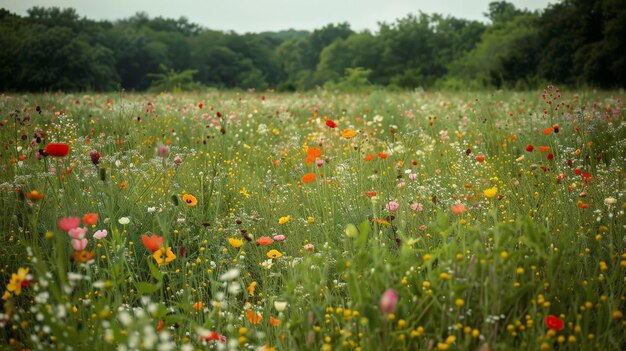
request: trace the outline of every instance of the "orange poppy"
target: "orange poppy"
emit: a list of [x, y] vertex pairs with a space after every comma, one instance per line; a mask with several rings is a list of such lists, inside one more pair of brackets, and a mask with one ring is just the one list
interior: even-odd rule
[[277, 319], [273, 317], [270, 317], [270, 325], [273, 326], [279, 326], [282, 322], [282, 321]]
[[373, 197], [377, 195], [377, 192], [375, 191], [367, 191], [363, 193], [364, 195], [369, 197]]
[[261, 323], [262, 319], [262, 317], [259, 313], [254, 311], [250, 309], [249, 308], [246, 312], [247, 319], [253, 324], [257, 324]]
[[301, 180], [304, 183], [309, 183], [313, 182], [316, 178], [316, 175], [313, 173], [308, 173], [304, 175]]
[[374, 159], [375, 157], [375, 155], [374, 154], [370, 154], [364, 157], [365, 162], [366, 161], [370, 161]]
[[25, 194], [25, 197], [30, 200], [33, 201], [38, 201], [42, 200], [45, 196], [45, 194], [37, 191], [38, 190], [33, 190]]
[[309, 165], [315, 161], [316, 159], [321, 157], [322, 155], [322, 151], [316, 148], [311, 147], [307, 149], [306, 165]]
[[256, 240], [257, 244], [261, 245], [262, 246], [266, 246], [271, 244], [275, 241], [271, 238], [266, 236], [262, 236]]
[[349, 139], [355, 137], [357, 134], [357, 132], [353, 130], [349, 129], [347, 129], [340, 132], [340, 134], [345, 138]]
[[554, 130], [554, 128], [550, 127], [549, 127], [545, 129], [544, 128], [543, 133], [544, 135], [548, 135], [552, 133]]
[[85, 263], [91, 260], [95, 257], [95, 252], [93, 251], [82, 250], [80, 251], [75, 251], [72, 256], [72, 257], [75, 261]]

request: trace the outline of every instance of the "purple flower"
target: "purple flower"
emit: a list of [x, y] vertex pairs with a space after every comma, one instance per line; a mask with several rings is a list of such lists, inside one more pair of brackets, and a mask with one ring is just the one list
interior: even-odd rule
[[99, 160], [102, 156], [103, 155], [98, 152], [99, 151], [93, 150], [89, 153], [92, 162], [94, 165], [98, 165], [99, 164]]
[[387, 289], [381, 297], [379, 305], [381, 312], [386, 315], [395, 312], [398, 299], [398, 295], [396, 291], [392, 289]]

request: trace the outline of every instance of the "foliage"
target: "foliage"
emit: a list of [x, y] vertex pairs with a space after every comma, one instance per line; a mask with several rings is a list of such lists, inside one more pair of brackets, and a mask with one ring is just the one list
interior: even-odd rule
[[535, 89], [547, 82], [577, 86], [608, 88], [626, 87], [625, 59], [626, 13], [621, 0], [569, 0], [550, 4], [545, 10], [532, 12], [505, 1], [496, 1], [489, 4], [484, 14], [489, 23], [423, 13], [409, 14], [391, 23], [380, 23], [377, 31], [354, 32], [348, 23], [329, 24], [312, 32], [292, 30], [242, 34], [212, 30], [190, 22], [185, 18], [151, 18], [143, 12], [114, 22], [94, 21], [80, 17], [74, 9], [33, 7], [24, 18], [0, 8], [0, 88], [4, 91], [104, 91], [122, 88], [128, 91], [144, 91], [150, 87], [150, 75], [159, 71], [161, 64], [178, 72], [196, 70], [195, 80], [203, 86], [222, 88], [306, 90], [339, 82], [348, 68], [362, 67], [370, 71], [369, 80], [375, 85], [398, 89], [432, 88], [443, 87], [463, 90], [481, 88]]

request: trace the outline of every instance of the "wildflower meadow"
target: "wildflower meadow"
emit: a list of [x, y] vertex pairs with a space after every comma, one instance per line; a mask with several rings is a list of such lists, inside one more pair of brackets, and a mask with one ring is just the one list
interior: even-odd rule
[[15, 350], [623, 350], [626, 346], [626, 186], [626, 127], [623, 92], [565, 91], [549, 85], [544, 90], [527, 92], [443, 93], [377, 91], [347, 94], [323, 90], [300, 93], [203, 91], [174, 94], [118, 93], [96, 94], [10, 94], [0, 96], [0, 295], [0, 349]]

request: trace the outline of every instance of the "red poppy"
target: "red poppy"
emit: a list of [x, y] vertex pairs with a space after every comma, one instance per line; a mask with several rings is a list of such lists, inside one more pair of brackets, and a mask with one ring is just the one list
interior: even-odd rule
[[378, 157], [380, 157], [382, 159], [386, 159], [388, 156], [388, 154], [384, 153], [378, 153]]
[[98, 214], [96, 213], [88, 213], [83, 216], [82, 220], [85, 224], [90, 226], [96, 224], [98, 220]]
[[564, 326], [564, 321], [559, 318], [553, 315], [548, 315], [545, 320], [546, 327], [550, 329], [554, 329], [554, 330], [558, 331], [562, 330]]
[[476, 157], [476, 161], [479, 162], [483, 162], [485, 159], [486, 158], [482, 155], [480, 155]]
[[542, 152], [548, 152], [550, 148], [547, 146], [539, 146], [539, 151]]
[[526, 151], [531, 152], [534, 150], [534, 146], [530, 144], [526, 147]]
[[337, 125], [334, 121], [330, 120], [326, 120], [326, 125], [331, 128], [337, 128]]
[[63, 143], [50, 143], [45, 147], [44, 151], [47, 155], [57, 157], [62, 157], [66, 156], [69, 152], [69, 147], [67, 144]]
[[548, 161], [549, 160], [552, 160], [554, 157], [555, 156], [551, 153], [550, 152], [547, 156]]
[[543, 132], [544, 135], [548, 135], [552, 133], [555, 130], [551, 127], [544, 129]]
[[224, 336], [219, 334], [219, 333], [212, 331], [213, 332], [209, 332], [207, 335], [201, 336], [199, 336], [199, 339], [203, 341], [215, 341], [226, 342], [227, 340], [228, 339]]
[[159, 250], [163, 243], [164, 239], [161, 237], [155, 234], [151, 234], [150, 236], [144, 235], [142, 235], [142, 239], [143, 243], [147, 249], [153, 252]]
[[367, 191], [363, 193], [364, 195], [369, 197], [373, 197], [377, 195], [377, 192], [375, 191]]

